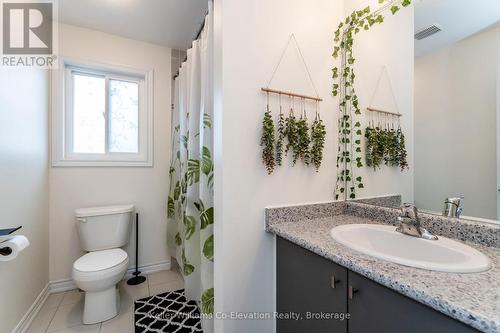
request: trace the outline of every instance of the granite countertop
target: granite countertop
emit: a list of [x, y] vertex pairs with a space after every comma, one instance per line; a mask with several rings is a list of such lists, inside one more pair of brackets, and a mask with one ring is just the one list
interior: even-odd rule
[[[487, 333], [500, 332], [500, 248], [492, 246], [497, 244], [500, 233], [500, 227], [486, 226], [488, 234], [484, 243], [489, 246], [481, 245], [477, 238], [470, 238], [475, 242], [464, 241], [469, 245], [477, 249], [489, 257], [492, 262], [492, 268], [486, 272], [465, 274], [438, 272], [409, 267], [378, 259], [355, 251], [335, 241], [330, 235], [330, 230], [334, 227], [347, 224], [383, 224], [380, 219], [367, 217], [366, 215], [380, 217], [380, 214], [395, 213], [384, 208], [374, 208], [358, 204], [335, 203], [266, 210], [266, 230], [290, 241], [383, 285], [479, 330]], [[441, 226], [436, 233], [452, 238], [443, 231]], [[358, 208], [363, 213], [355, 213]]]

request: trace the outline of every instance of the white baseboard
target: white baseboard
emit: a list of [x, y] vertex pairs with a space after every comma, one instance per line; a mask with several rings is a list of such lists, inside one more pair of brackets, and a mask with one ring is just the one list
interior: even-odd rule
[[37, 297], [34, 302], [18, 324], [11, 333], [23, 333], [27, 331], [30, 325], [42, 307], [46, 300], [49, 295], [50, 291], [49, 286], [49, 282], [43, 289]]
[[[139, 271], [141, 271], [141, 274], [149, 274], [165, 270], [170, 270], [172, 266], [171, 260], [167, 260], [159, 262], [156, 263], [139, 266]], [[129, 267], [125, 275], [124, 279], [127, 279], [133, 276], [132, 274], [135, 270], [135, 266], [131, 267]]]
[[[55, 293], [73, 290], [78, 288], [72, 279], [63, 279], [61, 280], [52, 281], [48, 284], [50, 284], [50, 293]], [[171, 270], [171, 260], [166, 260], [160, 262], [139, 266], [139, 270], [140, 270], [142, 274], [149, 274], [165, 270]], [[135, 271], [135, 267], [129, 267], [123, 279], [127, 279], [133, 276], [133, 272]]]
[[50, 280], [49, 285], [50, 294], [63, 292], [73, 290], [77, 288], [77, 287], [73, 280], [71, 279], [62, 279], [60, 280], [51, 281]]
[[[73, 290], [78, 288], [72, 279], [62, 279], [60, 280], [50, 281], [44, 288], [38, 296], [28, 311], [11, 333], [25, 333], [50, 294]], [[171, 270], [171, 260], [166, 260], [160, 262], [138, 266], [142, 274], [149, 274], [165, 270]], [[124, 279], [128, 279], [134, 275], [131, 274], [135, 271], [135, 267], [130, 267], [126, 273]]]

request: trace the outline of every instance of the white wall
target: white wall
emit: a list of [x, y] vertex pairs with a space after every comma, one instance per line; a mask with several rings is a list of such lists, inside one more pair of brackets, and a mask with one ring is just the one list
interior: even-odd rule
[[27, 236], [32, 244], [13, 261], [0, 263], [0, 332], [11, 332], [19, 322], [49, 281], [49, 271], [48, 196], [49, 189], [48, 180], [48, 76], [46, 71], [33, 69], [1, 69], [0, 74], [0, 210], [2, 214], [0, 221], [0, 228], [22, 225], [24, 227], [18, 232]]
[[[160, 46], [119, 37], [100, 32], [63, 24], [60, 28], [60, 38], [59, 42], [61, 56], [101, 63], [141, 69], [154, 69], [154, 168], [130, 167], [52, 167], [50, 171], [50, 231], [51, 241], [50, 276], [51, 280], [70, 279], [73, 262], [82, 254], [79, 243], [74, 215], [74, 209], [81, 207], [127, 203], [134, 204], [140, 216], [140, 265], [166, 262], [170, 258], [166, 244], [166, 215], [165, 204], [168, 194], [168, 171], [170, 159], [170, 100], [171, 68], [170, 49]], [[131, 242], [128, 247], [131, 265], [135, 263], [134, 246], [135, 242]]]
[[416, 161], [415, 184], [415, 202], [422, 208], [441, 212], [446, 196], [464, 195], [464, 215], [495, 219], [497, 218], [496, 204], [497, 196], [496, 170], [497, 166], [496, 123], [496, 69], [500, 61], [500, 27], [497, 26], [450, 46], [423, 57], [417, 58], [415, 66], [415, 157]]
[[[216, 104], [215, 124], [216, 128], [216, 222], [215, 287], [216, 311], [274, 311], [273, 268], [273, 237], [264, 231], [264, 207], [334, 200], [336, 138], [337, 100], [331, 96], [332, 41], [334, 31], [344, 15], [344, 1], [338, 0], [291, 1], [269, 0], [246, 1], [219, 0], [215, 2], [216, 78], [215, 82]], [[267, 83], [291, 32], [295, 33], [320, 95], [324, 100], [321, 104], [321, 113], [327, 129], [324, 162], [319, 173], [300, 164], [293, 168], [287, 164], [268, 177], [260, 159], [259, 139], [266, 98], [259, 90]], [[377, 36], [376, 31], [361, 39], [357, 50], [370, 50], [359, 55], [358, 81], [375, 80], [383, 62], [388, 65], [395, 86], [401, 111], [405, 113], [411, 154], [411, 139], [413, 67], [413, 13], [411, 9], [393, 19], [387, 18], [385, 33], [392, 34], [388, 39], [379, 31], [380, 42], [373, 44], [371, 35]], [[272, 86], [314, 94], [293, 48], [286, 56]], [[367, 189], [359, 194], [365, 196], [381, 193], [401, 192], [409, 198], [412, 192], [412, 175], [386, 172], [367, 182]], [[245, 320], [216, 322], [216, 332], [272, 332], [273, 321]], [[371, 93], [371, 84], [360, 86], [359, 93], [363, 104]], [[277, 104], [275, 98], [272, 102], [273, 113], [277, 115]], [[359, 1], [359, 7], [366, 6], [366, 1]], [[309, 117], [314, 117], [310, 110]]]

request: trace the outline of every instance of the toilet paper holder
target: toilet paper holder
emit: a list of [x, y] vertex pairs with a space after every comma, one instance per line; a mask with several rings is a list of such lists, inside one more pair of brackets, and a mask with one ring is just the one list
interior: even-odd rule
[[0, 255], [4, 256], [8, 256], [8, 255], [12, 254], [12, 248], [10, 247], [3, 247], [5, 248], [0, 248]]
[[12, 252], [12, 248], [8, 247], [1, 247], [1, 242], [8, 240], [8, 239], [13, 236], [11, 235], [23, 227], [21, 226], [17, 226], [19, 227], [0, 229], [0, 255], [3, 256], [7, 256], [11, 254]]

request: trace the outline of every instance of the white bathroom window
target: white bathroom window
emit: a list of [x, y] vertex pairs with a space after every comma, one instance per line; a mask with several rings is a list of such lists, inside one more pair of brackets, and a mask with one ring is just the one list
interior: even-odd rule
[[64, 68], [56, 79], [56, 85], [59, 86], [57, 100], [59, 104], [54, 107], [58, 111], [54, 126], [58, 129], [55, 137], [53, 162], [53, 166], [152, 166], [152, 72], [145, 72], [105, 66], [64, 61]]

